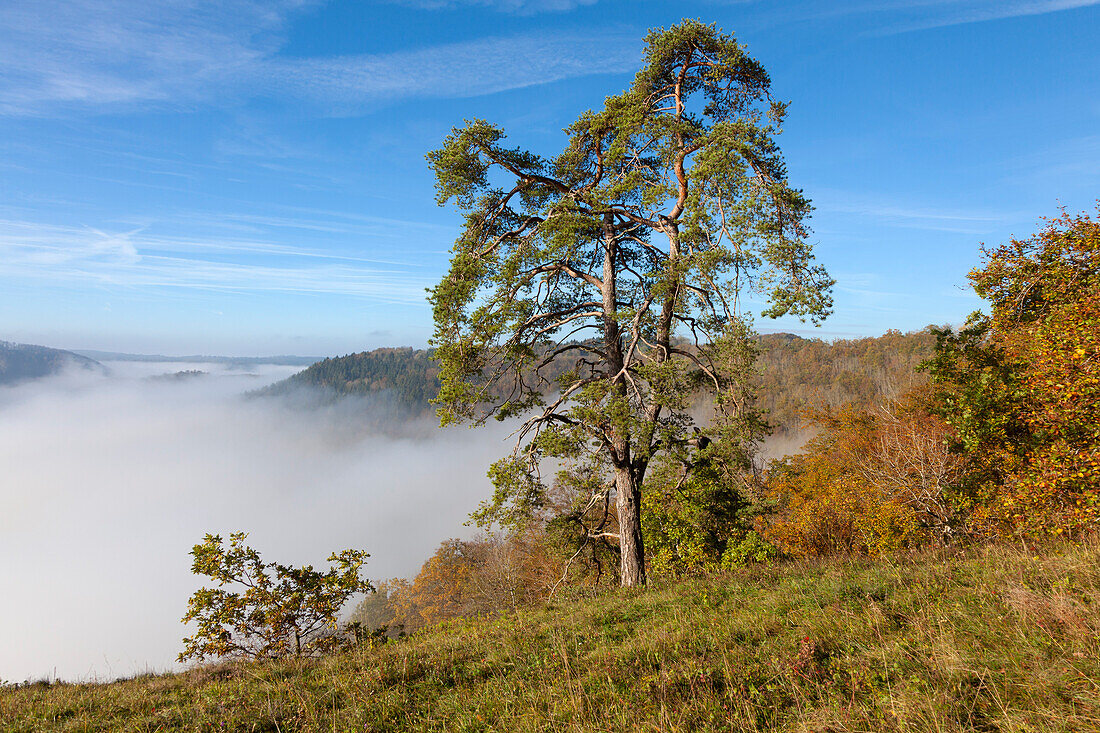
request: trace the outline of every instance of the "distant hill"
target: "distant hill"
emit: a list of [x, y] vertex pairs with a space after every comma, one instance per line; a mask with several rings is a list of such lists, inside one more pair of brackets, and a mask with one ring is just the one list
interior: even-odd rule
[[100, 361], [169, 362], [198, 363], [216, 363], [238, 368], [244, 368], [260, 364], [266, 364], [296, 366], [307, 366], [318, 361], [319, 357], [286, 355], [259, 357], [240, 357], [205, 355], [174, 356], [139, 354], [93, 350], [78, 350], [73, 353]]
[[[760, 405], [768, 411], [770, 421], [779, 434], [798, 431], [801, 412], [810, 407], [854, 402], [864, 407], [901, 393], [924, 381], [924, 375], [915, 371], [917, 365], [930, 356], [936, 339], [928, 330], [905, 334], [893, 330], [880, 337], [827, 342], [786, 333], [760, 335], [758, 341], [762, 352], [758, 362], [760, 373], [758, 380]], [[388, 401], [416, 417], [434, 412], [429, 402], [439, 389], [438, 367], [426, 349], [387, 348], [321, 360], [303, 371], [254, 393], [269, 396], [288, 395], [302, 388], [314, 388], [334, 399], [344, 395], [385, 395]]]
[[797, 430], [801, 421], [800, 414], [808, 408], [826, 406], [836, 407], [846, 403], [867, 407], [905, 392], [926, 381], [926, 375], [916, 371], [918, 365], [931, 356], [936, 338], [928, 329], [909, 333], [890, 331], [882, 336], [829, 342], [784, 333], [760, 335], [759, 342], [762, 352], [757, 362], [760, 405], [768, 411], [769, 421], [779, 433]]
[[104, 368], [98, 361], [73, 352], [41, 346], [0, 341], [0, 385], [14, 383], [49, 376], [71, 367], [103, 370]]
[[429, 402], [437, 393], [440, 385], [438, 377], [439, 369], [426, 349], [398, 348], [382, 348], [371, 351], [323, 359], [288, 378], [252, 393], [267, 396], [285, 396], [302, 389], [315, 389], [334, 398], [349, 395], [387, 395], [392, 402], [415, 416], [430, 413], [432, 409]]

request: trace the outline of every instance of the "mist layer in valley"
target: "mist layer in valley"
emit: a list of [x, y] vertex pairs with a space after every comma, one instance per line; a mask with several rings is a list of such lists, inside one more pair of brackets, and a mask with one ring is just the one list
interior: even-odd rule
[[207, 532], [249, 531], [249, 542], [271, 561], [321, 565], [330, 552], [350, 546], [371, 552], [365, 575], [372, 579], [411, 575], [443, 538], [462, 534], [465, 517], [487, 493], [487, 463], [507, 450], [505, 428], [437, 430], [427, 418], [410, 422], [384, 398], [353, 398], [315, 405], [307, 394], [285, 399], [246, 398], [244, 394], [290, 375], [301, 367], [253, 363], [244, 369], [216, 363], [106, 362], [107, 373], [72, 370], [47, 379], [0, 388], [0, 489], [3, 509], [0, 513], [0, 650], [0, 680], [17, 681], [46, 677], [73, 680], [101, 679], [171, 669], [187, 629], [179, 622], [189, 596], [203, 581], [190, 573], [189, 549]]

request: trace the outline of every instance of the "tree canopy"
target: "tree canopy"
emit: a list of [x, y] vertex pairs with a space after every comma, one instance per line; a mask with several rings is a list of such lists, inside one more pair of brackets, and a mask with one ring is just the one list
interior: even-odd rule
[[929, 363], [942, 415], [956, 431], [958, 447], [969, 459], [968, 478], [963, 498], [989, 513], [990, 531], [1008, 530], [1030, 534], [1075, 534], [1094, 529], [1100, 516], [1100, 371], [1097, 366], [1100, 349], [1100, 222], [1085, 215], [1061, 215], [1032, 237], [985, 249], [985, 264], [969, 274], [977, 293], [989, 302], [990, 313], [973, 313], [963, 330], [941, 330], [935, 356]]
[[370, 583], [360, 578], [360, 570], [369, 555], [364, 551], [349, 549], [331, 555], [328, 561], [335, 566], [322, 573], [311, 566], [295, 567], [272, 562], [265, 563], [258, 552], [245, 544], [246, 533], [231, 533], [227, 547], [219, 535], [208, 534], [192, 548], [193, 573], [208, 576], [218, 587], [200, 589], [191, 596], [183, 623], [196, 623], [196, 634], [183, 640], [185, 647], [178, 661], [216, 657], [281, 658], [291, 656], [314, 656], [339, 648], [343, 641], [337, 632], [338, 614], [344, 603], [357, 593], [366, 593], [372, 590]]
[[[721, 416], [711, 430], [714, 447], [725, 446], [729, 467], [743, 465], [746, 451], [764, 427], [753, 409], [748, 380], [754, 354], [747, 298], [763, 303], [763, 316], [793, 315], [817, 323], [830, 312], [832, 280], [813, 257], [808, 235], [809, 199], [791, 185], [776, 141], [787, 107], [772, 96], [768, 74], [730, 34], [692, 20], [647, 35], [643, 63], [629, 90], [607, 98], [601, 110], [584, 112], [567, 130], [567, 146], [552, 159], [506, 145], [504, 131], [483, 120], [468, 121], [427, 157], [437, 176], [438, 203], [454, 202], [466, 217], [462, 233], [453, 247], [450, 271], [430, 293], [436, 327], [432, 342], [441, 365], [440, 414], [444, 422], [523, 416], [516, 451], [490, 470], [497, 490], [478, 516], [483, 522], [519, 523], [545, 505], [546, 487], [537, 467], [545, 456], [584, 468], [581, 493], [614, 495], [617, 512], [617, 536], [622, 585], [645, 583], [644, 552], [639, 512], [643, 480], [652, 462], [662, 455], [690, 463], [687, 452], [701, 447], [687, 403], [692, 390], [713, 392]], [[551, 380], [541, 371], [564, 356], [573, 359], [572, 367]]]

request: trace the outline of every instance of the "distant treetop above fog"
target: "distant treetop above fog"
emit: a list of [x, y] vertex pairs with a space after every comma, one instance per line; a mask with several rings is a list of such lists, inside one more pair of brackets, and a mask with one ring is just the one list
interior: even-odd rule
[[96, 360], [68, 351], [35, 345], [22, 344], [0, 340], [0, 384], [12, 384], [18, 382], [52, 375], [70, 367], [74, 367], [92, 370], [104, 370], [103, 366]]
[[361, 395], [388, 393], [396, 404], [416, 415], [429, 413], [431, 409], [430, 401], [439, 390], [438, 367], [427, 349], [397, 348], [381, 348], [371, 351], [324, 359], [313, 364], [304, 370], [254, 393], [263, 396], [285, 396], [302, 389], [318, 389], [334, 398], [346, 395]]

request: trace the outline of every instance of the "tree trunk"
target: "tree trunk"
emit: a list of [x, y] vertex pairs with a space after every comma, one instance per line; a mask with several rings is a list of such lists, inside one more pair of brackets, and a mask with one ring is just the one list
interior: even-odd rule
[[644, 544], [641, 527], [640, 513], [641, 491], [631, 466], [616, 467], [615, 478], [620, 539], [621, 565], [621, 587], [642, 586], [646, 584], [646, 576], [644, 558]]
[[[623, 587], [645, 585], [644, 545], [641, 530], [640, 512], [641, 492], [640, 481], [631, 464], [631, 447], [628, 427], [624, 424], [613, 426], [607, 438], [610, 445], [611, 461], [614, 468], [620, 536], [621, 568], [621, 583]], [[604, 257], [602, 287], [605, 359], [608, 376], [612, 378], [611, 392], [617, 400], [627, 400], [627, 382], [624, 373], [624, 360], [622, 334], [616, 315], [618, 291], [617, 287], [618, 245], [613, 216], [607, 213], [603, 218]]]

